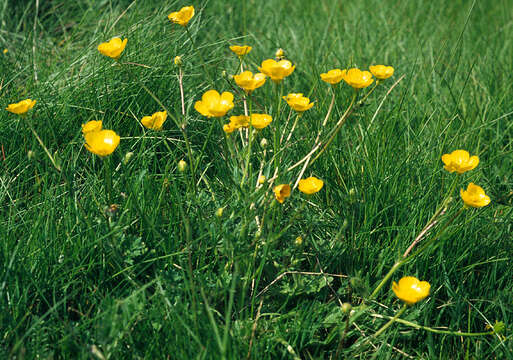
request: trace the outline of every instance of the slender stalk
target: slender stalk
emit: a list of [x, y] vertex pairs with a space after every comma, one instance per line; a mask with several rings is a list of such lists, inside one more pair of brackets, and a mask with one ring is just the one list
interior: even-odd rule
[[333, 131], [332, 134], [324, 146], [318, 154], [314, 157], [310, 163], [310, 165], [314, 163], [323, 153], [331, 143], [334, 139], [340, 130], [342, 126], [347, 118], [351, 113], [353, 109], [353, 106], [355, 102], [357, 94], [356, 90], [353, 94], [351, 102], [349, 106], [346, 111], [338, 122], [336, 127]]
[[231, 324], [232, 310], [234, 302], [235, 289], [238, 275], [238, 266], [236, 262], [234, 265], [234, 272], [232, 278], [232, 283], [229, 291], [229, 295], [228, 308], [225, 315], [225, 325], [223, 333], [222, 348], [225, 354], [227, 349], [228, 344], [230, 325]]
[[279, 163], [280, 163], [278, 155], [279, 149], [279, 144], [280, 122], [281, 100], [283, 92], [283, 84], [281, 81], [280, 84], [276, 84], [275, 88], [277, 96], [277, 109], [276, 116], [273, 123], [275, 127], [274, 130], [274, 141], [273, 148], [274, 166], [275, 170], [279, 169]]
[[369, 300], [370, 300], [374, 299], [379, 292], [380, 290], [395, 272], [399, 267], [403, 265], [403, 263], [407, 260], [403, 259], [395, 263], [386, 275], [371, 294], [368, 299]]
[[184, 122], [183, 126], [186, 126], [186, 122], [185, 115], [186, 115], [185, 110], [185, 103], [183, 85], [183, 73], [182, 68], [183, 67], [179, 66], [179, 72], [178, 77], [180, 93], [181, 98], [181, 102], [182, 114], [184, 118]]
[[409, 262], [412, 258], [413, 258], [420, 254], [429, 246], [437, 240], [444, 232], [454, 221], [454, 220], [467, 208], [463, 207], [458, 210], [448, 222], [444, 224], [444, 225], [436, 235], [428, 241], [419, 249], [415, 252], [409, 257], [407, 258]]
[[298, 112], [296, 118], [290, 131], [285, 142], [285, 146], [288, 143], [297, 125], [299, 119], [301, 118], [302, 114], [303, 113]]
[[407, 306], [405, 303], [402, 308], [382, 327], [373, 335], [374, 338], [378, 337], [380, 335], [387, 329], [405, 312], [407, 308]]
[[[292, 109], [290, 109], [288, 114], [287, 119], [285, 123], [284, 129], [287, 129], [289, 124], [292, 113]], [[285, 131], [283, 131], [281, 136], [280, 139], [280, 144], [282, 143], [285, 135]]]
[[[418, 329], [427, 331], [438, 334], [442, 334], [458, 336], [471, 337], [485, 336], [489, 335], [493, 335], [494, 333], [493, 331], [485, 332], [474, 333], [470, 332], [465, 332], [446, 330], [436, 329], [425, 326], [420, 325], [403, 319], [395, 319], [395, 322]], [[388, 316], [377, 314], [373, 314], [372, 316], [383, 318], [387, 318], [391, 319], [393, 318]]]
[[378, 79], [375, 83], [375, 84], [371, 90], [360, 100], [358, 101], [357, 105], [363, 105], [365, 101], [372, 93], [377, 87], [379, 85], [380, 81]]
[[[246, 158], [243, 175], [240, 186], [242, 187], [244, 183], [246, 177], [250, 168], [249, 165], [251, 154], [253, 138], [254, 138], [254, 131], [252, 127], [250, 125], [249, 130], [249, 136], [247, 149]], [[249, 115], [251, 119], [252, 111], [252, 104], [251, 97], [249, 97]]]
[[432, 227], [436, 225], [437, 221], [437, 218], [443, 214], [449, 203], [452, 198], [451, 195], [453, 192], [457, 183], [458, 177], [457, 175], [454, 179], [449, 191], [446, 194], [444, 199], [441, 204], [435, 212], [433, 216], [429, 219], [425, 226], [417, 236], [412, 243], [407, 249], [403, 255], [403, 258], [406, 258], [410, 252], [422, 239]]
[[[159, 106], [165, 110], [167, 114], [173, 121], [180, 131], [183, 136], [189, 161], [192, 164], [191, 169], [191, 176], [193, 185], [194, 193], [197, 191], [196, 186], [195, 162], [193, 157], [191, 145], [184, 127], [179, 121], [158, 98], [140, 79], [132, 74], [128, 67], [123, 66], [127, 73], [133, 80], [137, 81], [140, 86], [156, 101]], [[125, 65], [126, 64], [117, 63], [121, 65]]]
[[462, 213], [465, 208], [463, 207], [455, 213], [451, 219], [447, 221], [437, 234], [430, 239], [418, 250], [408, 257], [404, 257], [400, 260], [396, 262], [372, 293], [368, 299], [371, 300], [375, 298], [379, 291], [395, 272], [399, 268], [405, 263], [410, 261], [414, 258], [419, 255], [440, 237], [458, 216]]
[[212, 87], [214, 87], [214, 82], [206, 66], [206, 63], [201, 52], [196, 46], [188, 27], [189, 26], [185, 26], [185, 29], [189, 39], [190, 40], [193, 47], [193, 48], [199, 56], [202, 63], [202, 65], [207, 76], [208, 77]]
[[22, 116], [22, 117], [33, 134], [43, 149], [50, 160], [52, 164], [55, 168], [57, 170], [60, 172], [61, 170], [60, 166], [55, 162], [55, 160], [45, 145], [32, 125], [32, 124], [29, 118], [26, 115]]
[[339, 359], [340, 351], [342, 350], [349, 327], [349, 322], [350, 318], [349, 314], [347, 314], [345, 324], [344, 330], [341, 336], [336, 352], [335, 359]]
[[102, 158], [104, 166], [105, 184], [106, 191], [107, 195], [107, 199], [108, 205], [109, 205], [113, 204], [112, 197], [112, 175], [111, 162], [110, 155], [106, 157]]

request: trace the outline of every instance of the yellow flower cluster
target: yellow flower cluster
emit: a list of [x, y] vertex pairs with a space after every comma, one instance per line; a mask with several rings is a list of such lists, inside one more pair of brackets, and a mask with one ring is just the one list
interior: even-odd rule
[[248, 128], [250, 125], [256, 129], [260, 130], [268, 126], [272, 121], [272, 117], [267, 114], [251, 114], [251, 116], [239, 115], [241, 116], [231, 116], [229, 123], [224, 125], [223, 129], [225, 133], [229, 134], [238, 129], [243, 128]]
[[[458, 174], [462, 174], [477, 167], [479, 163], [479, 157], [475, 155], [471, 156], [467, 150], [454, 150], [453, 152], [443, 155], [442, 160], [444, 164], [444, 169], [451, 173], [455, 172]], [[488, 205], [491, 201], [490, 197], [485, 192], [483, 188], [470, 182], [466, 190], [461, 189], [460, 192], [461, 197], [466, 207], [480, 208]]]
[[379, 80], [384, 80], [392, 76], [394, 72], [394, 68], [390, 66], [380, 65], [376, 65], [374, 66], [370, 66], [369, 71], [363, 71], [357, 68], [352, 68], [348, 70], [334, 69], [330, 70], [326, 73], [320, 73], [321, 80], [322, 80], [332, 85], [336, 85], [343, 80], [352, 87], [357, 90], [367, 87], [373, 83], [372, 74]]

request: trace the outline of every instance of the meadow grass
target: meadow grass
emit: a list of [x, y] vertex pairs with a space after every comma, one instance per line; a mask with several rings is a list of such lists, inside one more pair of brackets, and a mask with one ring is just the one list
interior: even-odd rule
[[[166, 15], [188, 4], [181, 1], [38, 1], [10, 1], [0, 2], [0, 47], [9, 51], [0, 56], [1, 106], [29, 97], [38, 101], [31, 113], [33, 125], [62, 169], [57, 172], [34, 137], [15, 115], [0, 111], [1, 170], [0, 175], [0, 330], [0, 358], [129, 359], [277, 359], [391, 358], [440, 359], [513, 359], [512, 323], [513, 183], [513, 92], [510, 72], [513, 66], [513, 4], [509, 0], [485, 1], [338, 1], [220, 0], [192, 1], [197, 11], [189, 27], [194, 44], [181, 27], [170, 23]], [[304, 173], [324, 179], [324, 190], [307, 199], [296, 191], [283, 205], [255, 206], [264, 194], [239, 186], [242, 175], [230, 157], [219, 121], [201, 116], [193, 107], [207, 89], [236, 92], [229, 75], [237, 72], [238, 60], [227, 48], [235, 43], [254, 46], [245, 64], [252, 71], [281, 47], [297, 69], [283, 83], [285, 93], [302, 92], [315, 101], [315, 106], [303, 115], [289, 145], [280, 152], [282, 166], [291, 166], [311, 150], [314, 136], [327, 111], [331, 98], [329, 87], [318, 75], [330, 69], [386, 64], [394, 66], [396, 75], [379, 86], [363, 105], [356, 108], [326, 152]], [[477, 169], [461, 175], [446, 216], [460, 208], [459, 190], [471, 181], [481, 185], [493, 201], [487, 207], [464, 212], [427, 252], [400, 268], [391, 281], [410, 274], [431, 283], [431, 296], [408, 309], [402, 319], [433, 328], [478, 333], [497, 320], [506, 323], [506, 333], [475, 337], [436, 334], [397, 322], [381, 338], [371, 337], [401, 307], [387, 283], [365, 312], [346, 330], [340, 303], [347, 302], [357, 307], [383, 278], [437, 209], [455, 176], [443, 170], [441, 155], [461, 148], [481, 157]], [[80, 124], [98, 119], [122, 136], [120, 145], [108, 160], [112, 166], [113, 188], [110, 202], [104, 184], [104, 161], [84, 149]], [[191, 162], [182, 133], [169, 118], [162, 132], [148, 131], [138, 120], [162, 109], [145, 87], [180, 119], [180, 95], [173, 57], [182, 56], [188, 140], [194, 153]], [[117, 35], [129, 39], [119, 67], [97, 51], [97, 45]], [[277, 114], [275, 90], [270, 81], [255, 92], [255, 105]], [[338, 88], [331, 122], [340, 117], [350, 102], [352, 89], [346, 85]], [[262, 155], [261, 137], [272, 143], [273, 133], [269, 127], [259, 134], [254, 149]], [[253, 220], [264, 211], [274, 214], [263, 229]], [[281, 175], [280, 182], [294, 183], [298, 170]], [[237, 96], [232, 116], [242, 114], [242, 104]], [[189, 165], [183, 173], [176, 166], [183, 158]], [[289, 110], [284, 101], [281, 105], [283, 123]], [[195, 184], [191, 183], [191, 166], [196, 169]], [[256, 170], [260, 164], [258, 156], [251, 165]], [[256, 183], [255, 170], [248, 183]]]

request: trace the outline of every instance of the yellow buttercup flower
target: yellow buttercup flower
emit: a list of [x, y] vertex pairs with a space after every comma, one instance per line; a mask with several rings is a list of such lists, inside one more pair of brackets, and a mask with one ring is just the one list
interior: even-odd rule
[[264, 184], [266, 180], [266, 176], [262, 175], [260, 176], [259, 176], [258, 180], [258, 184], [262, 185], [263, 184]]
[[250, 121], [250, 117], [248, 116], [241, 115], [239, 116], [231, 116], [230, 119], [230, 123], [223, 125], [223, 129], [225, 133], [229, 134], [236, 130], [244, 127], [245, 128], [249, 127]]
[[230, 46], [230, 50], [240, 57], [247, 55], [252, 49], [252, 48], [253, 47], [245, 45], [243, 46], [232, 45], [234, 46]]
[[291, 192], [291, 187], [287, 184], [282, 184], [274, 187], [273, 190], [276, 199], [279, 203], [283, 203], [285, 199], [286, 198], [290, 196]]
[[250, 121], [252, 126], [256, 129], [260, 130], [266, 127], [272, 122], [272, 118], [270, 115], [266, 114], [252, 114], [251, 117]]
[[347, 84], [356, 89], [359, 89], [367, 87], [373, 82], [372, 74], [367, 71], [362, 71], [356, 68], [353, 68], [348, 70], [342, 70], [343, 74], [343, 78]]
[[301, 113], [313, 107], [314, 103], [310, 102], [310, 98], [304, 97], [302, 93], [291, 93], [286, 96], [283, 96], [283, 98], [291, 108], [300, 113]]
[[163, 112], [157, 112], [155, 113], [151, 116], [146, 116], [141, 119], [141, 123], [147, 128], [154, 130], [161, 130], [164, 123], [167, 117], [167, 112], [165, 111], [161, 111]]
[[430, 291], [430, 284], [425, 281], [420, 281], [416, 278], [411, 276], [407, 276], [400, 279], [399, 283], [393, 282], [392, 289], [397, 297], [408, 305], [412, 305], [422, 300], [428, 296]]
[[299, 184], [298, 189], [302, 192], [308, 195], [314, 194], [315, 193], [321, 190], [324, 184], [324, 182], [320, 179], [314, 177], [310, 177], [308, 178], [299, 180]]
[[371, 66], [369, 67], [370, 71], [377, 79], [384, 80], [390, 77], [394, 74], [394, 69], [392, 66], [378, 65], [374, 65], [376, 66]]
[[248, 93], [250, 93], [257, 88], [261, 87], [266, 82], [266, 76], [262, 73], [258, 73], [254, 74], [250, 71], [245, 71], [240, 74], [233, 76], [234, 80], [238, 86], [245, 90]]
[[9, 104], [6, 110], [12, 113], [22, 115], [20, 114], [25, 114], [29, 110], [33, 108], [36, 103], [36, 100], [26, 99], [17, 103]]
[[456, 150], [449, 154], [445, 154], [442, 156], [442, 160], [445, 164], [444, 169], [450, 172], [456, 172], [460, 174], [473, 169], [479, 164], [479, 160], [478, 156], [470, 156], [469, 152], [462, 150]]
[[226, 134], [230, 134], [236, 130], [236, 128], [232, 122], [223, 125], [223, 130]]
[[247, 128], [250, 124], [250, 118], [249, 116], [241, 115], [239, 116], [231, 116], [230, 118], [230, 122], [234, 125], [236, 129], [243, 127]]
[[113, 38], [108, 42], [101, 43], [98, 47], [98, 51], [102, 54], [109, 57], [118, 60], [125, 48], [127, 43], [127, 39], [121, 40], [120, 38], [116, 37], [114, 38]]
[[215, 90], [209, 90], [202, 95], [202, 100], [195, 103], [195, 109], [200, 113], [205, 116], [210, 117], [222, 117], [230, 110], [234, 107], [233, 100], [233, 94], [229, 92], [224, 92], [220, 94]]
[[8, 53], [8, 49], [6, 47], [3, 51], [3, 54], [7, 54]]
[[94, 120], [90, 121], [86, 122], [88, 123], [82, 124], [82, 133], [85, 135], [87, 133], [95, 131], [99, 131], [102, 130], [102, 121], [100, 120]]
[[326, 73], [322, 73], [320, 74], [321, 80], [333, 85], [337, 84], [343, 79], [345, 72], [339, 69], [333, 69], [331, 70], [330, 70]]
[[86, 149], [95, 154], [103, 157], [109, 155], [116, 149], [120, 142], [120, 138], [114, 131], [110, 130], [101, 130], [99, 131], [93, 131], [85, 133], [84, 136], [86, 143], [85, 145]]
[[270, 77], [273, 82], [277, 83], [281, 82], [284, 78], [288, 76], [294, 71], [295, 67], [289, 60], [284, 60], [276, 61], [272, 59], [267, 59], [262, 62], [261, 67], [258, 67], [259, 71]]
[[461, 189], [460, 192], [461, 197], [466, 207], [473, 207], [478, 208], [486, 206], [491, 202], [490, 197], [486, 195], [484, 189], [477, 185], [471, 182], [468, 186], [466, 190]]
[[183, 7], [177, 12], [173, 12], [168, 15], [168, 19], [174, 23], [183, 26], [187, 26], [188, 22], [191, 20], [195, 13], [195, 10], [193, 6], [185, 6], [187, 7]]

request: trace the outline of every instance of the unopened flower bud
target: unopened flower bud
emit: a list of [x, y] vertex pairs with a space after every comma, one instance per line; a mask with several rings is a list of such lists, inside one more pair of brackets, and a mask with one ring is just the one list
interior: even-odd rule
[[260, 146], [263, 148], [266, 148], [268, 144], [268, 142], [266, 138], [262, 138], [260, 142]]
[[295, 240], [295, 242], [294, 240], [295, 245], [299, 246], [302, 245], [303, 241], [303, 238], [300, 236], [298, 236]]
[[351, 304], [346, 302], [347, 303], [343, 303], [341, 307], [341, 311], [345, 314], [347, 314], [351, 311], [352, 307], [352, 305]]
[[185, 171], [187, 167], [187, 163], [183, 160], [180, 160], [178, 163], [177, 167], [180, 172], [184, 172]]
[[258, 181], [259, 184], [264, 184], [266, 180], [266, 177], [264, 175], [260, 175], [262, 176], [259, 176]]
[[174, 63], [175, 65], [180, 67], [183, 64], [182, 59], [180, 56], [175, 56], [174, 61]]
[[223, 215], [224, 208], [220, 207], [222, 208], [218, 208], [215, 213], [215, 216], [219, 218], [221, 218]]
[[285, 51], [281, 48], [277, 49], [277, 50], [275, 54], [276, 59], [278, 60], [282, 60], [285, 56]]
[[223, 70], [221, 74], [222, 78], [224, 78], [228, 79], [229, 78], [228, 76], [228, 72], [227, 74], [226, 70]]
[[128, 164], [134, 155], [134, 153], [132, 152], [127, 152], [124, 157], [123, 159], [123, 163], [124, 165]]
[[28, 159], [31, 160], [35, 159], [36, 155], [34, 151], [30, 150], [29, 150], [27, 154]]

